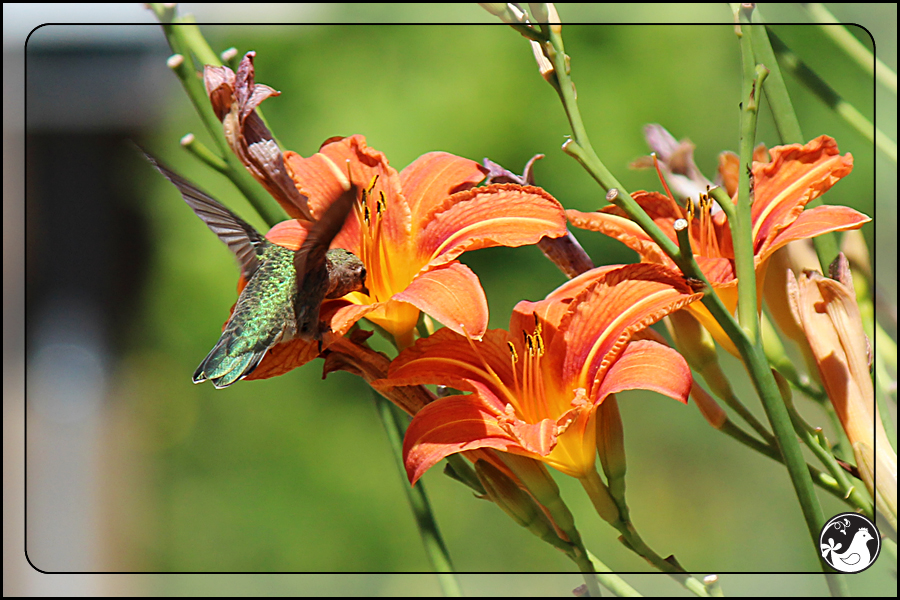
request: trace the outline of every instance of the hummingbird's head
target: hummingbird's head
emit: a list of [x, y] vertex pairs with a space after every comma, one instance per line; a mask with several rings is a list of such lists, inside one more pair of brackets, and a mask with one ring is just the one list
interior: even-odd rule
[[337, 248], [327, 251], [326, 261], [332, 288], [326, 298], [339, 298], [349, 293], [357, 291], [368, 295], [369, 291], [365, 285], [367, 273], [364, 263], [353, 253], [344, 249]]

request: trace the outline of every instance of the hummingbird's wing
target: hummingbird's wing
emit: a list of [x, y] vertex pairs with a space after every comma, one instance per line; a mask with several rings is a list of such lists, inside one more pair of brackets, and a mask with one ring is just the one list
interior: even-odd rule
[[302, 287], [302, 280], [308, 269], [324, 264], [326, 254], [332, 241], [342, 228], [346, 218], [356, 200], [356, 186], [350, 188], [328, 206], [323, 215], [313, 226], [302, 244], [294, 256], [294, 264], [298, 280], [298, 288]]
[[146, 158], [172, 183], [179, 189], [185, 201], [195, 213], [229, 248], [235, 255], [241, 267], [242, 273], [246, 280], [250, 279], [259, 267], [258, 255], [262, 252], [267, 242], [261, 234], [231, 211], [187, 180], [171, 170], [154, 157], [142, 150]]
[[327, 268], [325, 264], [326, 254], [333, 239], [340, 231], [357, 198], [357, 188], [352, 186], [329, 205], [322, 216], [313, 226], [299, 249], [295, 252], [294, 261], [298, 292], [295, 297], [294, 308], [300, 337], [319, 339], [321, 334], [318, 321], [319, 304], [323, 300], [328, 278]]

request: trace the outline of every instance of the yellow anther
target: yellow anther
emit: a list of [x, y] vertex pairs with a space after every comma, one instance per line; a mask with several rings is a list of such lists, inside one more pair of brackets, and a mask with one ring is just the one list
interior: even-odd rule
[[363, 215], [364, 221], [366, 225], [369, 225], [370, 221], [370, 211], [368, 205], [369, 204], [364, 203], [363, 206]]
[[518, 360], [518, 355], [514, 345], [512, 342], [508, 341], [507, 343], [509, 348], [513, 363], [516, 363]]
[[376, 212], [379, 217], [382, 215], [386, 207], [385, 195], [383, 191], [380, 191], [380, 196], [376, 204]]
[[536, 353], [538, 357], [543, 356], [544, 352], [544, 344], [539, 329], [534, 336], [536, 348]]
[[372, 179], [367, 187], [365, 191], [370, 194], [374, 188], [375, 185], [379, 176], [376, 174]]

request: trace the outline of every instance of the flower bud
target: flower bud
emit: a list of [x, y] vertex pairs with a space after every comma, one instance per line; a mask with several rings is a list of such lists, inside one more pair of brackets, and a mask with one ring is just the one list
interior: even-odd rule
[[727, 414], [715, 400], [701, 387], [695, 383], [691, 386], [691, 395], [698, 407], [702, 415], [713, 428], [719, 430], [728, 420]]
[[596, 408], [596, 439], [599, 458], [609, 486], [611, 495], [624, 506], [624, 497], [626, 464], [623, 427], [615, 395], [610, 395]]
[[542, 462], [526, 457], [510, 453], [499, 452], [495, 455], [502, 461], [523, 484], [533, 496], [535, 500], [546, 508], [554, 522], [561, 530], [567, 534], [575, 531], [574, 518], [568, 508], [561, 499], [558, 486], [551, 476]]
[[665, 318], [665, 322], [678, 350], [694, 370], [700, 374], [715, 394], [721, 398], [726, 398], [732, 396], [732, 390], [728, 379], [722, 370], [719, 363], [714, 338], [687, 310], [681, 310], [670, 314]]
[[551, 536], [556, 537], [552, 525], [533, 499], [512, 480], [496, 467], [485, 460], [476, 460], [474, 467], [475, 471], [485, 490], [488, 497], [513, 519], [517, 524], [528, 529], [540, 537]]
[[[807, 345], [816, 362], [824, 388], [854, 450], [862, 479], [888, 520], [896, 526], [896, 488], [897, 466], [896, 454], [889, 441], [874, 401], [874, 389], [868, 366], [868, 346], [855, 296], [842, 264], [846, 260], [840, 254], [835, 271], [840, 280], [827, 278], [816, 272], [807, 272], [798, 278], [788, 273], [788, 292], [791, 310], [806, 336]], [[871, 475], [877, 470], [877, 480]]]

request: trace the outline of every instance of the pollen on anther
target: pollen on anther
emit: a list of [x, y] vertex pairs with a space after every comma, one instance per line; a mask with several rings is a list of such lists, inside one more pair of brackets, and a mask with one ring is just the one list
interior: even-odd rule
[[518, 355], [514, 345], [512, 342], [509, 341], [507, 342], [510, 352], [513, 363], [516, 363], [518, 360]]
[[365, 191], [369, 194], [371, 193], [378, 179], [379, 175], [377, 174], [373, 176], [373, 177], [366, 189]]

